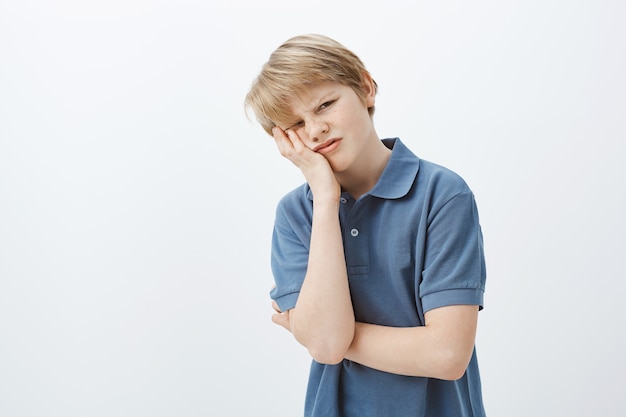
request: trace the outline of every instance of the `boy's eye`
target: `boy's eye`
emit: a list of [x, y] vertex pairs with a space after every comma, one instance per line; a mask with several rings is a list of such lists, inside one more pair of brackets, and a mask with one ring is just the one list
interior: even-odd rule
[[322, 110], [330, 106], [334, 103], [334, 100], [332, 100], [330, 101], [325, 102], [319, 107], [321, 111]]

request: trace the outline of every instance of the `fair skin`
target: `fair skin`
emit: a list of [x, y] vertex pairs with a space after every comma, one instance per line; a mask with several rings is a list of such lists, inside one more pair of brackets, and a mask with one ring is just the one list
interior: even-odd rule
[[375, 104], [375, 88], [371, 78], [367, 73], [363, 88], [367, 95], [363, 100], [349, 87], [335, 83], [319, 83], [289, 102], [293, 118], [273, 129], [273, 135], [280, 153], [301, 170], [313, 193], [313, 215], [308, 267], [296, 306], [289, 311], [281, 312], [277, 304], [273, 303], [275, 311], [272, 320], [292, 333], [298, 342], [307, 348], [314, 359], [321, 363], [336, 364], [345, 358], [372, 368], [396, 374], [430, 377], [452, 380], [460, 378], [464, 373], [473, 351], [479, 306], [460, 305], [437, 308], [425, 313], [425, 326], [399, 328], [355, 322], [350, 294], [338, 213], [342, 188], [357, 199], [376, 184], [390, 157], [390, 151], [379, 140], [367, 109]]

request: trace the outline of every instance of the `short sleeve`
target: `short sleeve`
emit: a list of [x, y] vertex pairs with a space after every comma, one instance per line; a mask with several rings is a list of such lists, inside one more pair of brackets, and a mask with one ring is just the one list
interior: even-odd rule
[[277, 303], [282, 312], [294, 308], [306, 273], [308, 262], [310, 235], [310, 223], [302, 219], [296, 220], [287, 215], [284, 208], [280, 204], [277, 210], [272, 239], [271, 265], [276, 287], [272, 289], [270, 295]]
[[482, 233], [479, 223], [478, 212], [472, 191], [466, 191], [456, 195], [431, 214], [428, 225], [422, 280], [419, 287], [419, 291], [424, 311], [444, 306], [464, 304], [471, 305], [477, 305], [482, 309], [486, 276]]

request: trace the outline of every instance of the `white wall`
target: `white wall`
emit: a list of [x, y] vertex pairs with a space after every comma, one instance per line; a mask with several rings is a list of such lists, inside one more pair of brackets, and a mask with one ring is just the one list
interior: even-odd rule
[[0, 416], [295, 416], [301, 413], [308, 367], [307, 353], [271, 322], [269, 244], [276, 199], [303, 180], [298, 171], [276, 153], [272, 140], [244, 116], [242, 101], [253, 78], [274, 48], [292, 35], [315, 32], [331, 35], [361, 56], [379, 84], [376, 123], [380, 136], [400, 136], [421, 157], [446, 165], [461, 174], [475, 191], [483, 224], [488, 264], [488, 287], [477, 340], [487, 410], [490, 416], [623, 416], [626, 364], [623, 257], [626, 246], [626, 124], [626, 34], [623, 1], [440, 1], [338, 2], [161, 0], [70, 1], [0, 0]]

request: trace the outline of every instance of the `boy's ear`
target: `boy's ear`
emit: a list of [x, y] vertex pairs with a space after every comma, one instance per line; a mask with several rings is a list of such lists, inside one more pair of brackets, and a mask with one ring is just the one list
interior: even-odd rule
[[368, 108], [372, 107], [375, 103], [375, 98], [377, 90], [377, 86], [371, 75], [367, 71], [363, 71], [363, 83], [362, 87], [365, 94], [365, 103]]

